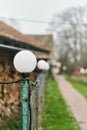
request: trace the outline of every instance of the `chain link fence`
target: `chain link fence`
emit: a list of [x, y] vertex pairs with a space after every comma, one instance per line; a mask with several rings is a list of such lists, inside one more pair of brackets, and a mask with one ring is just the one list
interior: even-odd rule
[[32, 115], [32, 130], [38, 130], [38, 128], [39, 128], [41, 124], [40, 125], [41, 121], [42, 107], [43, 106], [44, 98], [45, 83], [46, 74], [45, 73], [41, 73], [37, 78], [37, 80], [36, 80], [38, 84], [37, 84], [36, 88], [32, 91], [31, 101]]

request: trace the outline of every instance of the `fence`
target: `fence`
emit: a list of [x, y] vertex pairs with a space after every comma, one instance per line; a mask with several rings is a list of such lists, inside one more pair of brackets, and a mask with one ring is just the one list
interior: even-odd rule
[[45, 73], [41, 73], [38, 77], [37, 79], [38, 83], [38, 84], [35, 90], [34, 89], [32, 95], [31, 99], [32, 113], [33, 113], [32, 118], [32, 130], [35, 130], [35, 122], [36, 124], [36, 128], [39, 128], [41, 124], [40, 125], [41, 122], [42, 108], [44, 100], [44, 94], [45, 86], [45, 82], [46, 74]]
[[[1, 85], [0, 88], [0, 93], [1, 97], [0, 102], [0, 130], [6, 130], [8, 125], [9, 129], [10, 130], [14, 129], [15, 126], [15, 130], [20, 130], [22, 129], [21, 125], [22, 127], [22, 123], [21, 116], [22, 118], [21, 104], [22, 100], [21, 99], [21, 84], [20, 83], [16, 84], [6, 85]], [[30, 102], [31, 106], [31, 114], [32, 116], [31, 121], [32, 119], [31, 126], [31, 130], [36, 130], [40, 127], [41, 119], [42, 107], [44, 99], [45, 82], [46, 74], [47, 73], [43, 73], [39, 74], [36, 80], [37, 82], [38, 80], [38, 84], [37, 85], [33, 87], [31, 85], [31, 98]], [[5, 97], [7, 96], [8, 98]], [[13, 121], [13, 125], [12, 123]]]

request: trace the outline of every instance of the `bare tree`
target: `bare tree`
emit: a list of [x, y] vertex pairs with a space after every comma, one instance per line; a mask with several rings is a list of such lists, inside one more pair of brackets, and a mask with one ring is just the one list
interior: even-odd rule
[[87, 60], [84, 62], [84, 59], [87, 59], [82, 57], [85, 56], [86, 58], [87, 51], [86, 53], [87, 43], [87, 24], [85, 18], [86, 13], [86, 9], [83, 7], [77, 7], [79, 8], [74, 7], [72, 8], [70, 8], [66, 10], [60, 14], [55, 14], [53, 17], [53, 19], [51, 23], [50, 22], [51, 27], [50, 25], [51, 30], [56, 32], [58, 40], [57, 44], [56, 42], [56, 47], [58, 54], [61, 58], [66, 57], [67, 61], [69, 62], [73, 62], [77, 64], [78, 64], [78, 63], [82, 65], [82, 62], [86, 64]]

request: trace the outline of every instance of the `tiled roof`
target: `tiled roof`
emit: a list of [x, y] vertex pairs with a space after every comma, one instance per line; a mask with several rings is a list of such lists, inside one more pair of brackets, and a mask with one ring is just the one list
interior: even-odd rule
[[40, 34], [42, 35], [26, 35], [40, 42], [44, 45], [45, 45], [50, 48], [54, 47], [53, 46], [53, 35], [51, 34], [42, 34], [44, 35]]
[[54, 56], [54, 51], [53, 47], [54, 45], [53, 34], [40, 34], [42, 35], [38, 34], [34, 34], [34, 36], [32, 33], [31, 35], [27, 35], [27, 36], [40, 42], [45, 46], [49, 48], [50, 48], [51, 52], [50, 50], [50, 58], [53, 58]]
[[41, 44], [42, 43], [38, 41], [24, 35], [20, 32], [8, 25], [2, 22], [0, 22], [0, 36], [3, 36], [11, 39], [14, 40], [21, 42], [26, 43], [40, 49], [42, 49], [46, 51], [50, 52], [50, 49], [45, 46]]
[[36, 54], [35, 52], [35, 54], [38, 60], [39, 59], [51, 59], [51, 56], [50, 55], [42, 54]]

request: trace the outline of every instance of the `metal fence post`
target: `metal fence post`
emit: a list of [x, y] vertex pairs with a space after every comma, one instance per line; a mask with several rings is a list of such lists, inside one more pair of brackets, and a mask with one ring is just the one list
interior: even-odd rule
[[22, 123], [23, 121], [22, 126], [23, 130], [28, 130], [28, 122], [29, 124], [28, 119], [28, 115], [27, 117], [28, 109], [28, 81], [24, 80], [22, 87]]

